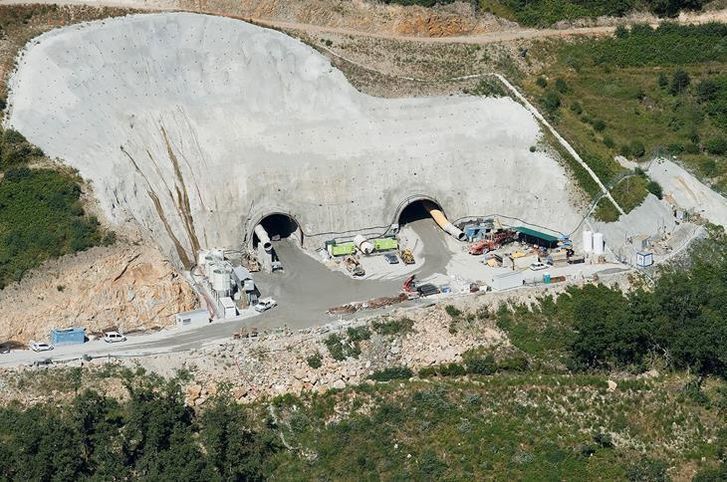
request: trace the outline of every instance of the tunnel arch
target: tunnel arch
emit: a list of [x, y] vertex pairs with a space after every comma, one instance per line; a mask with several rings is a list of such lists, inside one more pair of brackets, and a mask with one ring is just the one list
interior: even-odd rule
[[260, 225], [264, 228], [271, 240], [276, 241], [274, 240], [293, 237], [294, 240], [302, 246], [304, 241], [304, 234], [300, 224], [293, 215], [280, 211], [274, 211], [261, 216], [251, 225], [252, 229], [250, 232], [248, 242], [254, 250], [260, 241], [258, 234], [254, 231], [256, 226]]
[[462, 231], [448, 220], [441, 204], [435, 199], [425, 195], [419, 195], [410, 197], [400, 204], [397, 215], [396, 222], [400, 227], [417, 220], [430, 218], [446, 232], [459, 241], [466, 241], [466, 236]]
[[425, 195], [416, 195], [408, 198], [401, 202], [397, 210], [395, 220], [394, 222], [402, 226], [410, 222], [431, 217], [425, 208], [427, 204], [432, 205], [437, 209], [445, 213], [441, 203], [436, 198]]

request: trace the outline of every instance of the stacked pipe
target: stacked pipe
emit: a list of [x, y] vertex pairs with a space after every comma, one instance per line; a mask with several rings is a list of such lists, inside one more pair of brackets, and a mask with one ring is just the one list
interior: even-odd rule
[[429, 214], [434, 220], [444, 231], [460, 241], [464, 241], [466, 238], [465, 233], [450, 222], [448, 220], [441, 210], [437, 209], [432, 203], [425, 203], [425, 208]]
[[254, 229], [254, 231], [263, 247], [266, 252], [270, 252], [272, 249], [272, 244], [269, 237], [267, 232], [262, 225], [258, 224]]

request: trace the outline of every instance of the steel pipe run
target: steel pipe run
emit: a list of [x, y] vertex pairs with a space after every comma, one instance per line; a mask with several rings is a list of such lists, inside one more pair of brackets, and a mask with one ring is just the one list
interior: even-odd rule
[[426, 202], [425, 207], [429, 214], [434, 220], [444, 231], [460, 241], [465, 241], [466, 239], [465, 233], [450, 222], [448, 220], [441, 210]]
[[262, 225], [259, 224], [255, 226], [254, 231], [258, 238], [260, 243], [262, 243], [263, 247], [266, 252], [272, 252], [272, 244], [267, 232]]
[[354, 244], [358, 248], [360, 252], [366, 255], [371, 254], [374, 250], [374, 246], [371, 242], [366, 240], [363, 235], [356, 235], [353, 240]]

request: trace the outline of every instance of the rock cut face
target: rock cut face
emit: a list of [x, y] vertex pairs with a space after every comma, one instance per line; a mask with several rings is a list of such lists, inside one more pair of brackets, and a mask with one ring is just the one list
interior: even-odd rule
[[76, 168], [91, 182], [104, 210], [111, 221], [135, 220], [179, 266], [190, 266], [199, 247], [239, 247], [261, 217], [271, 213], [287, 213], [299, 223], [308, 240], [321, 242], [337, 232], [373, 229], [395, 222], [404, 201], [421, 195], [438, 200], [451, 219], [473, 215], [503, 214], [564, 231], [577, 223], [577, 214], [569, 202], [567, 177], [559, 164], [542, 152], [528, 152], [539, 138], [539, 125], [524, 108], [509, 98], [443, 97], [399, 99], [378, 99], [356, 91], [328, 60], [309, 47], [285, 35], [232, 19], [187, 13], [168, 13], [122, 17], [54, 30], [35, 39], [26, 47], [12, 80], [8, 123], [45, 151]]

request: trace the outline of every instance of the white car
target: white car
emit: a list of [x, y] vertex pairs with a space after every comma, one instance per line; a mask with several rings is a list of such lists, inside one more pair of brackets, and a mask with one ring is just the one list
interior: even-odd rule
[[50, 351], [54, 349], [54, 346], [48, 343], [42, 342], [31, 341], [29, 345], [30, 349], [36, 352], [41, 352]]
[[277, 302], [272, 298], [261, 298], [258, 302], [254, 307], [255, 310], [261, 313], [270, 309], [277, 306]]
[[105, 332], [104, 335], [103, 340], [107, 343], [111, 343], [122, 342], [126, 341], [127, 338], [123, 335], [115, 331], [111, 331], [109, 332]]
[[530, 270], [535, 271], [543, 270], [548, 268], [548, 265], [545, 264], [541, 262], [537, 262], [530, 265]]

